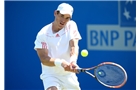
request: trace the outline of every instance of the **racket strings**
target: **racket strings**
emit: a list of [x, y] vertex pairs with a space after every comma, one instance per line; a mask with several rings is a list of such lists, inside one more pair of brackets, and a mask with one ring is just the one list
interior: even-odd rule
[[104, 66], [100, 66], [100, 67], [96, 69], [96, 73], [95, 73], [97, 78], [99, 79], [97, 80], [101, 80], [99, 81], [109, 85], [120, 85], [124, 80], [124, 76], [125, 78], [124, 73], [119, 67], [118, 67], [111, 65], [102, 65]]

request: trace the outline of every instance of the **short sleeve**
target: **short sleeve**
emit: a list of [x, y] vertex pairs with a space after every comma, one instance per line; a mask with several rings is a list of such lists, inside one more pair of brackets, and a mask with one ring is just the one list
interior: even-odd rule
[[35, 51], [37, 48], [43, 49], [47, 49], [48, 47], [46, 46], [48, 46], [45, 39], [45, 34], [43, 32], [39, 32], [36, 37], [36, 38], [34, 42], [35, 46], [34, 47]]
[[72, 39], [80, 39], [78, 40], [82, 39], [82, 38], [78, 30], [77, 24], [73, 21], [71, 21], [68, 27], [69, 27], [70, 33], [70, 38], [69, 36], [70, 41]]

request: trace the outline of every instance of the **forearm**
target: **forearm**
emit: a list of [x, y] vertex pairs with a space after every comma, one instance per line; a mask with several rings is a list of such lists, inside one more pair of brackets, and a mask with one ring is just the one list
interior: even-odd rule
[[[41, 60], [42, 64], [48, 66], [53, 67], [54, 66], [63, 67], [66, 66], [62, 64], [66, 63], [66, 61], [63, 59], [56, 58], [56, 59], [50, 57], [46, 57], [48, 58], [45, 58]], [[67, 64], [68, 64], [69, 63], [67, 63]]]
[[73, 52], [71, 54], [70, 61], [73, 62], [77, 63], [78, 55], [78, 48], [74, 47], [72, 47], [73, 49], [74, 50], [70, 52]]
[[70, 53], [71, 59], [70, 57], [71, 62], [77, 62], [78, 54], [79, 54], [79, 50], [78, 41], [74, 41], [74, 40], [70, 42], [70, 46], [71, 50]]
[[39, 58], [41, 59], [41, 63], [44, 65], [49, 66], [55, 66], [55, 62], [54, 64], [55, 59], [50, 57], [45, 57], [43, 58]]
[[50, 66], [50, 67], [53, 66], [61, 66], [61, 64], [64, 60], [57, 58], [58, 59], [54, 58], [53, 58], [49, 56], [48, 55], [48, 50], [46, 49], [37, 49], [37, 53], [39, 57], [41, 62], [43, 65]]
[[71, 46], [71, 50], [70, 53], [71, 51], [71, 56], [75, 55], [78, 56], [79, 52], [79, 47], [77, 46]]

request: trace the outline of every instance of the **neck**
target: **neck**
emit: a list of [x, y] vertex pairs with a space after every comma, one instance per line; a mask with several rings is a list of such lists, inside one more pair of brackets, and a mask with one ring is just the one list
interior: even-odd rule
[[55, 20], [52, 24], [52, 31], [55, 33], [61, 30], [63, 28], [59, 28], [56, 23]]

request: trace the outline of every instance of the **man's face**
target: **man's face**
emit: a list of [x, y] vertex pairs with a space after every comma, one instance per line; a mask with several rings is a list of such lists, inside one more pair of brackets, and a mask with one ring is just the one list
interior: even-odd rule
[[55, 11], [55, 19], [58, 26], [58, 28], [63, 28], [70, 19], [70, 15], [68, 14], [62, 14], [59, 12]]

